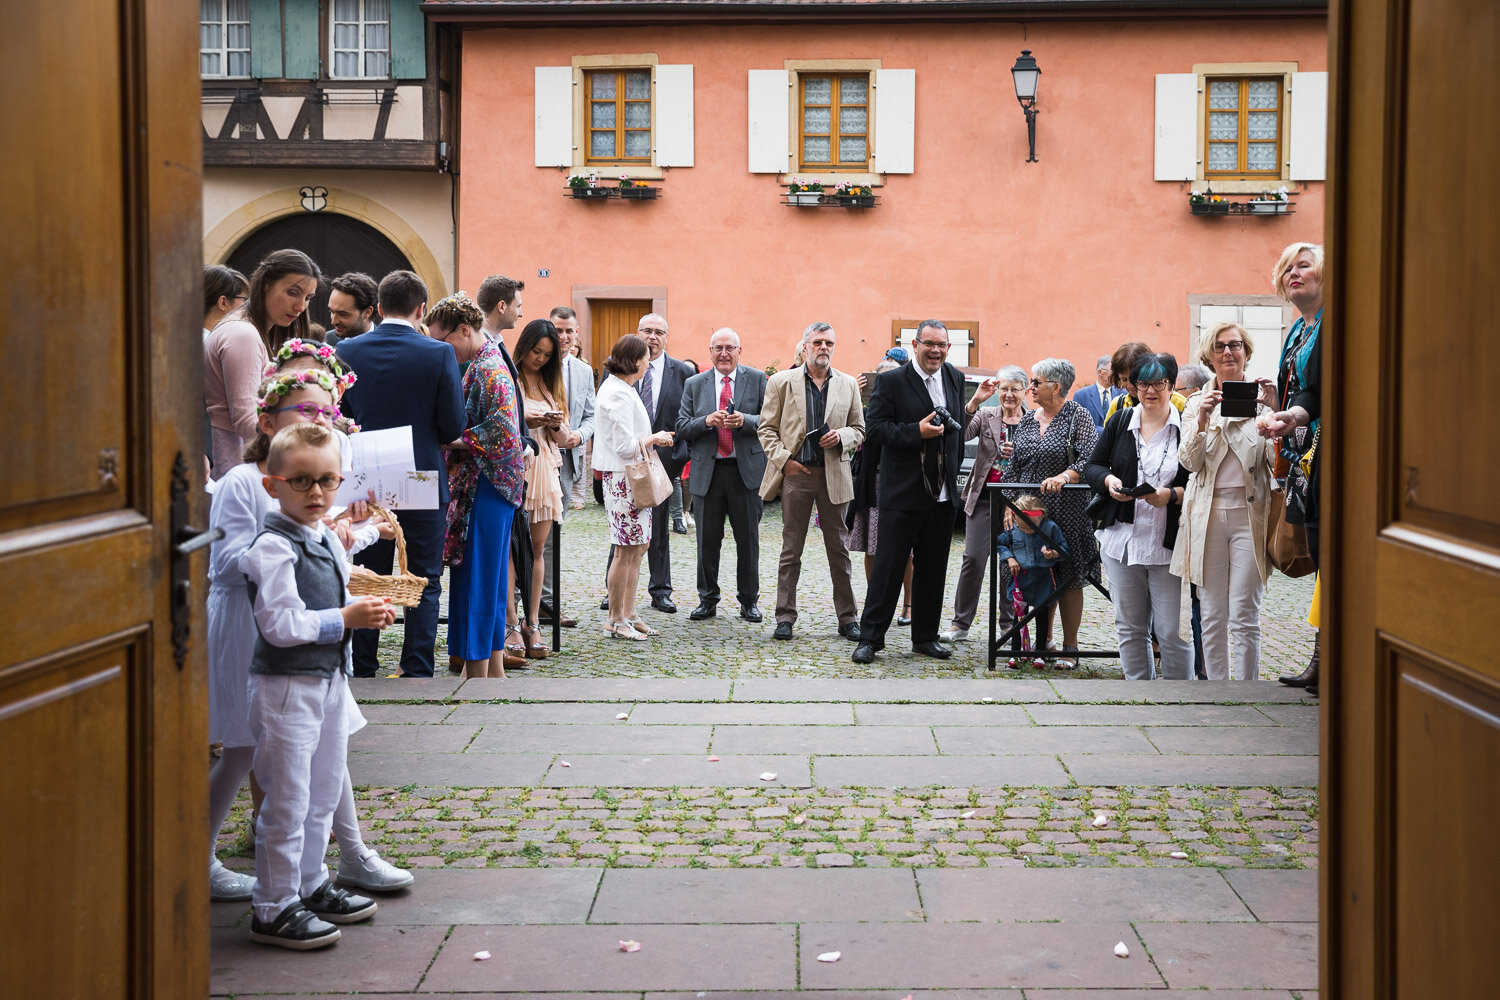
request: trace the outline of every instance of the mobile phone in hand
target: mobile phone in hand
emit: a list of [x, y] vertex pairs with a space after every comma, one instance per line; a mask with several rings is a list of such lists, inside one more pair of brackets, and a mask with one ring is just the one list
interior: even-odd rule
[[1257, 399], [1259, 395], [1259, 385], [1252, 381], [1223, 381], [1221, 385], [1222, 396], [1220, 407], [1222, 415], [1226, 417], [1255, 417]]

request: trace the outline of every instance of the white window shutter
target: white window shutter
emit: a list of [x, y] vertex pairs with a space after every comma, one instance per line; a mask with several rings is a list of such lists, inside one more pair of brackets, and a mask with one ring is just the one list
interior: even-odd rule
[[779, 173], [790, 170], [789, 151], [789, 99], [790, 76], [787, 70], [753, 70], [749, 71], [748, 88], [748, 170], [753, 173]]
[[657, 65], [656, 72], [655, 112], [656, 118], [656, 165], [666, 167], [689, 167], [694, 166], [693, 65]]
[[1166, 181], [1193, 180], [1197, 178], [1198, 122], [1198, 90], [1196, 74], [1158, 74], [1155, 78], [1155, 140], [1154, 179]]
[[880, 69], [875, 72], [875, 154], [874, 171], [880, 173], [910, 173], [914, 171], [915, 69]]
[[1289, 179], [1294, 180], [1326, 180], [1326, 152], [1328, 77], [1327, 72], [1300, 72], [1292, 74], [1290, 108]]
[[573, 101], [573, 70], [570, 66], [551, 67], [537, 66], [535, 72], [535, 165], [540, 167], [555, 166], [570, 167], [573, 163], [573, 130], [572, 123]]

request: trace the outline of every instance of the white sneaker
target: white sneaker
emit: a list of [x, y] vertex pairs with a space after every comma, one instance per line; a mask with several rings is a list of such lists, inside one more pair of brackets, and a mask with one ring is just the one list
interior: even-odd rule
[[405, 888], [413, 884], [414, 876], [410, 871], [398, 868], [378, 856], [372, 851], [363, 862], [351, 854], [341, 854], [337, 875], [337, 884], [342, 887], [354, 887], [370, 891], [387, 892]]
[[249, 901], [252, 897], [252, 891], [256, 881], [255, 877], [232, 871], [221, 865], [210, 873], [210, 898], [212, 902]]
[[969, 629], [956, 627], [949, 630], [939, 633], [939, 639], [948, 643], [953, 643], [967, 641]]

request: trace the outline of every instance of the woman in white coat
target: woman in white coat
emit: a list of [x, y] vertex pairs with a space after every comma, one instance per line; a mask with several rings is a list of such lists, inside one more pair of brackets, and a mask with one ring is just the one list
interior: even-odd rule
[[1202, 612], [1203, 660], [1208, 679], [1254, 680], [1259, 679], [1260, 607], [1270, 567], [1265, 551], [1266, 517], [1272, 489], [1271, 464], [1273, 455], [1268, 441], [1258, 435], [1256, 416], [1269, 410], [1261, 404], [1253, 416], [1225, 417], [1221, 411], [1224, 381], [1246, 381], [1246, 367], [1254, 349], [1249, 333], [1234, 323], [1219, 323], [1202, 339], [1198, 358], [1213, 369], [1216, 378], [1187, 401], [1179, 460], [1192, 474], [1185, 494], [1183, 524], [1174, 549], [1170, 571], [1197, 586]]

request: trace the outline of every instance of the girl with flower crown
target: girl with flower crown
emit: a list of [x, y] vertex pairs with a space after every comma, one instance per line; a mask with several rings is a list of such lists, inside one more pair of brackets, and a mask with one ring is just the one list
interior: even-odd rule
[[[303, 420], [331, 427], [338, 413], [335, 397], [338, 381], [330, 372], [317, 367], [277, 374], [263, 382], [257, 400], [257, 433], [244, 453], [244, 461], [222, 476], [213, 495], [209, 526], [224, 529], [224, 536], [212, 546], [209, 571], [210, 587], [207, 604], [210, 739], [223, 744], [223, 754], [210, 771], [210, 882], [212, 900], [248, 900], [254, 879], [228, 870], [214, 856], [218, 835], [242, 782], [250, 773], [255, 744], [249, 728], [247, 684], [257, 631], [244, 576], [238, 569], [239, 558], [259, 533], [264, 515], [277, 506], [263, 486], [270, 439], [282, 428]], [[357, 823], [351, 786], [346, 772], [344, 797], [334, 815], [334, 831], [341, 846], [340, 884], [361, 884], [366, 888], [397, 888], [411, 883], [411, 875], [387, 864], [364, 845]], [[393, 534], [393, 529], [367, 522], [346, 541], [354, 551], [371, 543], [382, 533]], [[362, 716], [349, 719], [351, 732], [365, 724]], [[352, 878], [345, 879], [345, 865], [357, 867]]]

